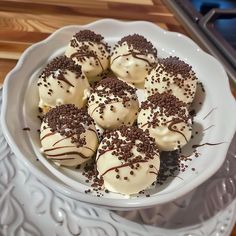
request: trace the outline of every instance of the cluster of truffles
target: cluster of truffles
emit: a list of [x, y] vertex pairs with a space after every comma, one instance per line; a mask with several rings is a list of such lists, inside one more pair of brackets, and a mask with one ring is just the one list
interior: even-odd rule
[[[197, 77], [190, 66], [176, 57], [161, 59], [157, 57], [157, 51], [153, 44], [141, 35], [135, 34], [124, 37], [116, 44], [110, 52], [110, 48], [101, 35], [89, 30], [81, 30], [73, 36], [63, 56], [55, 57], [45, 68], [39, 76], [38, 83], [40, 101], [39, 106], [43, 112], [43, 117], [40, 132], [40, 138], [42, 146], [41, 150], [47, 158], [62, 166], [75, 167], [86, 162], [92, 158], [95, 162], [97, 177], [107, 190], [128, 195], [137, 193], [155, 184], [160, 167], [160, 152], [177, 150], [184, 146], [191, 138], [192, 124], [188, 109], [195, 95]], [[137, 87], [141, 84], [145, 86], [146, 100], [140, 103], [137, 94]], [[107, 77], [108, 70], [112, 71], [113, 75]]]

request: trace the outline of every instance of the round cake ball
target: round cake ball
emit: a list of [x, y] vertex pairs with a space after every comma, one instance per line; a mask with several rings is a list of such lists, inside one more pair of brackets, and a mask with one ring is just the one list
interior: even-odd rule
[[147, 133], [136, 127], [131, 127], [123, 126], [114, 131], [107, 132], [99, 146], [96, 159], [97, 169], [100, 177], [104, 182], [104, 187], [110, 191], [127, 195], [139, 193], [141, 191], [152, 185], [156, 180], [159, 171], [160, 161], [159, 152], [154, 139], [150, 137]]
[[87, 100], [88, 93], [90, 87], [86, 77], [82, 71], [80, 66], [75, 64], [73, 61], [65, 56], [61, 56], [55, 58], [48, 64], [39, 77], [38, 84], [40, 101], [38, 106], [43, 109], [46, 113], [49, 109], [62, 104], [68, 104], [70, 103], [75, 105], [79, 108], [83, 107]]
[[88, 112], [98, 125], [106, 129], [114, 129], [119, 127], [124, 124], [127, 125], [132, 125], [136, 119], [139, 107], [138, 99], [136, 93], [136, 89], [130, 86], [126, 83], [122, 81], [115, 78], [106, 78], [97, 83], [98, 84], [91, 89], [91, 94], [88, 101]]
[[40, 138], [42, 147], [42, 151], [47, 158], [54, 161], [60, 165], [69, 166], [75, 166], [79, 165], [88, 160], [95, 154], [98, 144], [98, 139], [95, 127], [92, 119], [84, 108], [80, 109], [71, 104], [67, 104], [53, 108], [44, 116], [40, 132]]
[[144, 130], [148, 130], [150, 136], [154, 138], [158, 147], [162, 151], [171, 151], [179, 149], [183, 146], [190, 140], [192, 131], [192, 122], [189, 115], [186, 104], [174, 96], [167, 92], [162, 93], [157, 93], [151, 96], [149, 96], [147, 100], [141, 103], [141, 109], [138, 116], [138, 126]]
[[81, 30], [73, 36], [66, 50], [65, 55], [73, 60], [82, 67], [82, 70], [86, 75], [89, 81], [95, 81], [100, 79], [106, 71], [109, 65], [109, 48], [107, 44], [103, 40], [104, 38], [99, 34], [97, 34], [90, 30]]
[[147, 75], [149, 70], [154, 66], [157, 61], [157, 51], [154, 47], [151, 42], [147, 41], [148, 40], [144, 37], [135, 33], [134, 35], [130, 35], [122, 38], [115, 46], [111, 55], [110, 65], [111, 69], [118, 78], [127, 82], [128, 83], [137, 84], [144, 83], [145, 78]]
[[163, 59], [159, 59], [157, 66], [151, 70], [151, 72], [147, 76], [145, 80], [145, 88], [148, 96], [155, 94], [157, 92], [161, 93], [165, 91], [168, 91], [182, 101], [189, 105], [192, 103], [196, 91], [197, 83], [197, 78], [194, 71], [193, 72], [192, 67], [177, 57], [170, 57]]

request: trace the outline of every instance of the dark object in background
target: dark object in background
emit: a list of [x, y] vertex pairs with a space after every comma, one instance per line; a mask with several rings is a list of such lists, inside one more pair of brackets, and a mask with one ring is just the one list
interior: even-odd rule
[[166, 0], [165, 2], [171, 9], [181, 21], [194, 38], [202, 44], [202, 46], [219, 59], [222, 63], [231, 79], [232, 79], [236, 82], [236, 0]]

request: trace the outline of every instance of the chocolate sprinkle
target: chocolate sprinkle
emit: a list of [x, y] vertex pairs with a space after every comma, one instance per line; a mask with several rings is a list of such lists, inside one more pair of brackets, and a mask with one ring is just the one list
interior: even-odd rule
[[[154, 159], [155, 155], [160, 155], [154, 139], [148, 135], [148, 133], [139, 128], [132, 126], [133, 127], [122, 126], [118, 129], [114, 131], [106, 131], [103, 139], [101, 143], [98, 152], [97, 162], [99, 157], [108, 151], [112, 151], [113, 156], [114, 154], [118, 159], [122, 160], [122, 163], [127, 163], [132, 167], [135, 163], [142, 162], [146, 162], [151, 159]], [[134, 155], [132, 148], [136, 145], [137, 150], [140, 154], [144, 154], [143, 156], [139, 155]], [[120, 138], [120, 135], [125, 138], [123, 139]]]
[[[167, 58], [159, 58], [158, 63], [156, 67], [154, 73], [156, 74], [149, 74], [152, 72], [150, 71], [148, 76], [145, 80], [150, 82], [151, 84], [151, 88], [148, 91], [149, 94], [154, 94], [159, 91], [155, 87], [155, 84], [163, 83], [163, 88], [171, 93], [173, 92], [171, 86], [175, 85], [176, 86], [180, 88], [182, 92], [182, 96], [191, 101], [194, 97], [196, 89], [196, 82], [197, 78], [195, 73], [192, 69], [192, 67], [177, 57], [173, 57], [171, 56]], [[188, 105], [192, 104], [188, 101]], [[152, 84], [153, 86], [154, 84], [154, 88], [152, 88]]]
[[92, 42], [100, 43], [104, 38], [102, 35], [98, 34], [97, 34], [94, 32], [90, 30], [82, 30], [78, 32], [72, 37], [74, 37], [78, 40], [76, 41], [83, 42], [85, 41]]
[[79, 109], [75, 107], [75, 105], [70, 104], [66, 104], [50, 109], [50, 111], [43, 117], [43, 122], [47, 123], [50, 128], [51, 133], [52, 132], [57, 132], [61, 134], [62, 136], [69, 137], [71, 138], [71, 142], [76, 144], [77, 147], [81, 147], [86, 144], [86, 140], [85, 139], [80, 137], [83, 132], [84, 134], [86, 130], [85, 127], [88, 126], [93, 125], [93, 121], [91, 117], [90, 117], [85, 109]]
[[156, 58], [157, 56], [157, 51], [156, 49], [150, 41], [147, 41], [147, 39], [145, 37], [138, 34], [132, 34], [134, 35], [129, 35], [122, 38], [118, 43], [120, 45], [122, 45], [125, 41], [128, 45], [128, 46], [133, 48], [133, 49], [137, 50], [143, 54], [145, 55], [149, 54], [153, 54]]
[[21, 130], [28, 131], [30, 131], [30, 128], [29, 127], [25, 127]]
[[176, 76], [179, 74], [183, 76], [185, 78], [191, 77], [192, 75], [192, 67], [183, 61], [178, 58], [179, 57], [174, 57], [170, 56], [170, 57], [163, 59], [159, 59], [159, 61], [158, 61], [161, 66], [162, 67], [163, 67], [166, 72], [172, 74], [170, 75]]
[[[104, 103], [99, 103], [96, 108], [99, 108], [99, 114], [101, 114], [101, 119], [105, 108], [107, 104], [115, 103], [121, 101], [124, 107], [126, 107], [127, 102], [129, 102], [132, 100], [137, 100], [136, 89], [130, 86], [126, 83], [118, 79], [114, 78], [107, 78], [100, 81], [94, 86], [92, 87], [91, 91], [92, 93], [89, 99], [89, 105], [94, 104], [95, 98], [94, 92], [95, 93], [96, 93], [98, 97], [103, 98], [101, 97], [105, 98], [105, 99]], [[110, 108], [111, 111], [114, 111], [114, 106], [111, 105]], [[111, 93], [115, 97], [111, 98]]]
[[[190, 117], [186, 114], [187, 106], [186, 108], [186, 103], [185, 103], [181, 101], [173, 95], [167, 92], [162, 92], [164, 93], [157, 93], [153, 95], [149, 96], [147, 100], [141, 103], [141, 109], [144, 110], [151, 108], [151, 109], [153, 113], [153, 118], [149, 120], [151, 121], [148, 125], [148, 127], [155, 127], [161, 124], [161, 125], [165, 125], [168, 123], [164, 120], [166, 119], [161, 118], [161, 115], [166, 114], [164, 115], [168, 117], [171, 116], [177, 116], [179, 121], [180, 120], [187, 123]], [[159, 106], [159, 111], [154, 111], [158, 108]]]
[[82, 73], [81, 70], [81, 66], [76, 64], [74, 61], [69, 58], [65, 56], [60, 56], [55, 58], [48, 64], [47, 65], [43, 71], [40, 76], [43, 79], [45, 79], [51, 75], [53, 75], [53, 78], [57, 79], [55, 75], [55, 72], [59, 70], [61, 71], [57, 77], [64, 75], [65, 74], [65, 70], [68, 70], [75, 73], [76, 74], [76, 78], [78, 78], [80, 77]]

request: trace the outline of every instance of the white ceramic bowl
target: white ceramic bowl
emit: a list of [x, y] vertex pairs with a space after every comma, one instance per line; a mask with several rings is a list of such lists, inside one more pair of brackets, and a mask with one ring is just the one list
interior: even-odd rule
[[[4, 134], [10, 146], [17, 157], [21, 159], [38, 178], [50, 187], [76, 199], [98, 205], [123, 210], [146, 207], [171, 201], [185, 194], [198, 186], [216, 172], [224, 161], [230, 142], [236, 129], [236, 104], [231, 94], [227, 76], [222, 66], [216, 59], [202, 51], [192, 40], [181, 34], [166, 31], [151, 23], [141, 21], [128, 23], [106, 19], [83, 26], [68, 26], [58, 30], [46, 39], [30, 47], [24, 52], [16, 66], [5, 79], [3, 91], [3, 104], [1, 120]], [[72, 170], [58, 167], [43, 157], [39, 152], [40, 144], [37, 131], [40, 125], [39, 121], [36, 117], [38, 100], [37, 79], [42, 68], [54, 57], [63, 53], [66, 46], [74, 33], [86, 28], [102, 34], [111, 46], [122, 37], [134, 33], [138, 33], [144, 36], [154, 44], [158, 50], [159, 56], [165, 56], [174, 55], [192, 65], [199, 79], [203, 84], [206, 91], [205, 96], [198, 91], [194, 107], [197, 111], [194, 130], [201, 130], [200, 134], [190, 142], [187, 148], [195, 144], [225, 142], [220, 145], [212, 146], [203, 146], [199, 149], [200, 157], [194, 158], [185, 172], [179, 172], [178, 177], [170, 180], [163, 186], [151, 191], [151, 196], [147, 198], [143, 196], [127, 199], [123, 195], [109, 193], [100, 198], [92, 195], [85, 194], [84, 190], [88, 188], [81, 175]], [[31, 127], [31, 132], [22, 131], [23, 127]], [[203, 118], [213, 109], [214, 109], [207, 118]], [[204, 103], [199, 107], [199, 101]], [[207, 131], [203, 130], [212, 125]], [[190, 169], [195, 167], [196, 171]]]

